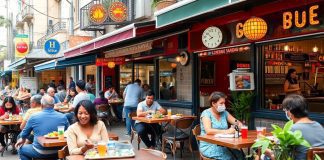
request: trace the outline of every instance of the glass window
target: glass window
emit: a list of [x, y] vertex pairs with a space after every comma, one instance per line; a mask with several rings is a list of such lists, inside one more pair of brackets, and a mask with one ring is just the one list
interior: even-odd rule
[[177, 99], [176, 88], [176, 78], [177, 64], [175, 58], [166, 58], [168, 59], [164, 59], [160, 60], [159, 65], [159, 77], [160, 83], [159, 85], [160, 99], [167, 100], [175, 100]]
[[262, 46], [262, 49], [264, 61], [264, 74], [265, 78], [264, 93], [264, 100], [265, 102], [263, 108], [273, 110], [281, 110], [282, 108], [281, 104], [286, 95], [293, 94], [301, 94], [306, 98], [309, 104], [309, 112], [315, 112], [324, 113], [324, 72], [324, 59], [323, 61], [324, 54], [323, 50], [324, 44], [324, 38], [317, 38], [319, 39], [306, 40], [272, 44]]

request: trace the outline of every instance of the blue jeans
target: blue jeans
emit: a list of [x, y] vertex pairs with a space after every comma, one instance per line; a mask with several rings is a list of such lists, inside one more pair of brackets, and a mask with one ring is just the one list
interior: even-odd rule
[[53, 154], [41, 154], [39, 153], [34, 149], [32, 144], [26, 144], [22, 146], [18, 151], [19, 155], [21, 160], [32, 160], [32, 158], [57, 158], [58, 154], [57, 153]]
[[[159, 136], [160, 134], [161, 126], [158, 124], [148, 124], [140, 122], [135, 124], [135, 128], [138, 134], [142, 140], [148, 148], [151, 147], [156, 147], [156, 138], [160, 138], [156, 136]], [[150, 134], [151, 135], [151, 139], [149, 139], [148, 135]]]
[[74, 115], [75, 116], [74, 112], [68, 112], [70, 113], [65, 113], [65, 115], [67, 118], [71, 126], [75, 121]]
[[131, 127], [135, 128], [134, 127], [134, 125], [135, 121], [130, 118], [129, 115], [131, 113], [136, 111], [137, 109], [137, 107], [135, 107], [125, 106], [124, 109], [126, 117], [126, 130], [128, 135], [132, 134], [131, 133]]

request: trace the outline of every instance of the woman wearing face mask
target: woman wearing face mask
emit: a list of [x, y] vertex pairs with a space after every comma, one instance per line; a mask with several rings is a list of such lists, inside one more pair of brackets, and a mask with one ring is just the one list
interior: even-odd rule
[[[234, 128], [229, 128], [228, 123], [233, 124], [235, 123], [235, 119], [231, 114], [226, 111], [225, 102], [226, 98], [227, 98], [225, 94], [221, 92], [213, 92], [210, 97], [209, 100], [211, 107], [202, 112], [200, 119], [201, 119], [201, 125], [200, 123], [201, 129], [201, 135], [206, 135], [206, 134], [210, 135], [221, 134], [234, 134], [235, 131]], [[242, 156], [238, 150], [232, 150], [232, 154], [228, 148], [209, 143], [202, 141], [201, 140], [199, 148], [201, 153], [205, 156], [214, 159], [231, 160], [237, 159], [242, 159], [244, 158], [240, 156]], [[239, 122], [239, 126], [241, 126], [241, 122]], [[236, 156], [235, 158], [233, 155], [234, 153]]]
[[70, 155], [79, 155], [83, 154], [88, 150], [94, 147], [94, 143], [97, 142], [101, 141], [108, 142], [108, 135], [107, 130], [103, 122], [102, 121], [98, 121], [97, 117], [97, 113], [96, 109], [94, 105], [91, 101], [87, 100], [82, 100], [76, 107], [74, 111], [77, 123], [75, 123], [68, 128], [67, 133], [67, 142], [69, 150]]
[[[10, 114], [15, 115], [19, 115], [19, 109], [16, 105], [13, 98], [11, 97], [6, 97], [3, 102], [2, 106], [0, 108], [0, 120], [8, 119]], [[1, 142], [0, 149], [0, 153], [2, 153], [5, 149], [6, 144], [4, 140], [4, 135], [7, 131], [8, 130], [7, 126], [1, 126], [0, 124], [0, 144]], [[13, 148], [13, 153], [16, 153], [16, 151], [14, 147]], [[15, 144], [14, 142], [13, 144]]]

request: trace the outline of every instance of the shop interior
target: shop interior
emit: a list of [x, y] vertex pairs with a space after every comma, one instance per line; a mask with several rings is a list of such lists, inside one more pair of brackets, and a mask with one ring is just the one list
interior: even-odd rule
[[281, 104], [286, 95], [284, 91], [284, 87], [285, 79], [288, 70], [292, 68], [296, 70], [297, 74], [297, 79], [300, 89], [302, 95], [308, 100], [309, 104], [309, 112], [317, 112], [324, 113], [324, 59], [323, 61], [324, 53], [323, 49], [324, 47], [324, 38], [318, 38], [316, 39], [294, 41], [283, 43], [278, 43], [267, 45], [262, 46], [262, 50], [264, 59], [264, 63], [265, 89], [264, 87], [265, 103], [266, 101], [264, 108], [274, 110], [282, 109]]

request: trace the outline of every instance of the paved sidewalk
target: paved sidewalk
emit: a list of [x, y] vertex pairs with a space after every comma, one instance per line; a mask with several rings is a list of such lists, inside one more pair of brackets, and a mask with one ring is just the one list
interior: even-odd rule
[[[120, 123], [116, 124], [113, 124], [112, 129], [111, 127], [111, 132], [112, 132], [116, 133], [119, 137], [120, 140], [130, 140], [130, 137], [125, 135], [125, 128], [124, 124]], [[192, 155], [188, 149], [184, 149], [183, 158], [180, 158], [180, 151], [178, 150], [176, 157], [177, 160], [194, 160], [194, 159], [198, 160], [198, 156], [197, 152], [195, 155], [197, 156], [194, 158], [193, 159]], [[0, 159], [3, 160], [17, 160], [19, 159], [18, 155], [12, 155], [10, 151], [11, 149], [11, 147], [9, 147], [9, 151], [5, 151], [3, 157], [0, 156]], [[137, 142], [135, 139], [133, 142], [134, 149], [137, 149]], [[168, 154], [168, 160], [172, 160], [173, 158], [171, 154]], [[141, 148], [145, 148], [145, 146], [142, 141], [140, 145]], [[110, 132], [109, 129], [108, 127], [108, 132]]]

